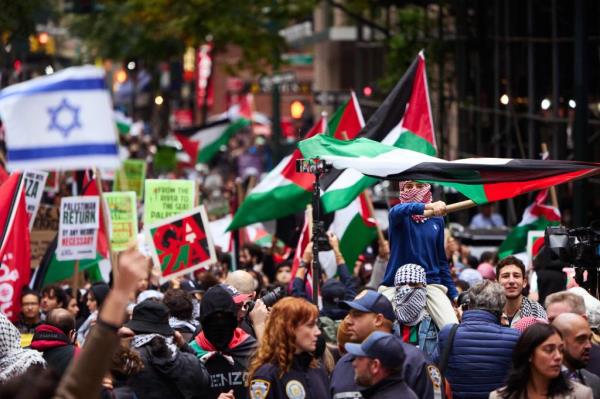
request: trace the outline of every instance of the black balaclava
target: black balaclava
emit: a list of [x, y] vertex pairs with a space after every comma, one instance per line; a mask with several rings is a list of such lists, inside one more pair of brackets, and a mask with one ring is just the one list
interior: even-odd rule
[[234, 335], [234, 332], [237, 327], [237, 320], [235, 316], [228, 313], [218, 312], [206, 317], [202, 325], [204, 333], [206, 338], [217, 350], [224, 351], [226, 350]]

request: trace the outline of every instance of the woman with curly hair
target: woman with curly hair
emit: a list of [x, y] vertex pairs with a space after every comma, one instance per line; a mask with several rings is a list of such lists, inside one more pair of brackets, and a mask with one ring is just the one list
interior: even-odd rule
[[261, 399], [268, 398], [279, 399], [310, 398], [315, 399], [329, 397], [328, 380], [326, 372], [313, 355], [317, 345], [318, 338], [321, 333], [317, 325], [317, 320], [319, 312], [316, 306], [301, 298], [287, 297], [276, 303], [272, 308], [258, 350], [251, 362], [248, 372], [250, 395], [251, 399]]
[[523, 398], [534, 399], [540, 398], [567, 399], [593, 399], [591, 388], [569, 380], [561, 371], [564, 345], [560, 332], [552, 325], [537, 323], [525, 329], [514, 347], [512, 358], [512, 366], [507, 379], [507, 385], [491, 393], [489, 399], [519, 399]]

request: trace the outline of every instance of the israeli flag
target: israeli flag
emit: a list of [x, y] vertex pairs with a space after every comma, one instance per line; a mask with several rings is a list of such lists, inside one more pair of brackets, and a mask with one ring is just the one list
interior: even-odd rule
[[106, 87], [104, 70], [93, 66], [81, 66], [69, 68], [53, 74], [10, 86], [0, 92], [0, 117], [4, 125], [9, 170], [24, 169], [59, 170], [88, 169], [93, 166], [113, 169], [119, 166], [117, 138], [116, 128], [110, 95]]

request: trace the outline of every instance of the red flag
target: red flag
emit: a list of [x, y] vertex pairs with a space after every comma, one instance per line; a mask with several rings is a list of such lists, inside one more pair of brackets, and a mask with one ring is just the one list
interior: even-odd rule
[[20, 297], [22, 288], [29, 283], [30, 275], [30, 238], [26, 208], [23, 177], [22, 173], [13, 173], [5, 183], [0, 186], [0, 311], [13, 321], [17, 319], [20, 311]]
[[9, 175], [6, 170], [3, 166], [4, 165], [0, 164], [0, 185], [1, 185], [7, 180], [8, 180]]
[[[97, 251], [99, 255], [105, 258], [109, 258], [109, 240], [106, 233], [106, 229], [104, 219], [104, 204], [102, 200], [100, 201], [99, 218], [99, 226], [97, 246]], [[100, 196], [100, 192], [97, 184], [95, 180], [91, 175], [89, 170], [84, 173], [83, 182], [83, 196]]]

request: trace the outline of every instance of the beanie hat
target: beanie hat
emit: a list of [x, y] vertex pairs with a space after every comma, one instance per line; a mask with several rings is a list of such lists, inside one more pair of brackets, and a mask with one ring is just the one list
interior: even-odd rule
[[482, 262], [477, 268], [477, 270], [481, 275], [484, 279], [494, 281], [496, 280], [496, 275], [494, 266], [487, 262]]
[[396, 271], [394, 283], [396, 287], [408, 284], [416, 284], [420, 283], [426, 286], [426, 274], [424, 269], [422, 266], [415, 264], [410, 264], [410, 263], [402, 266]]

